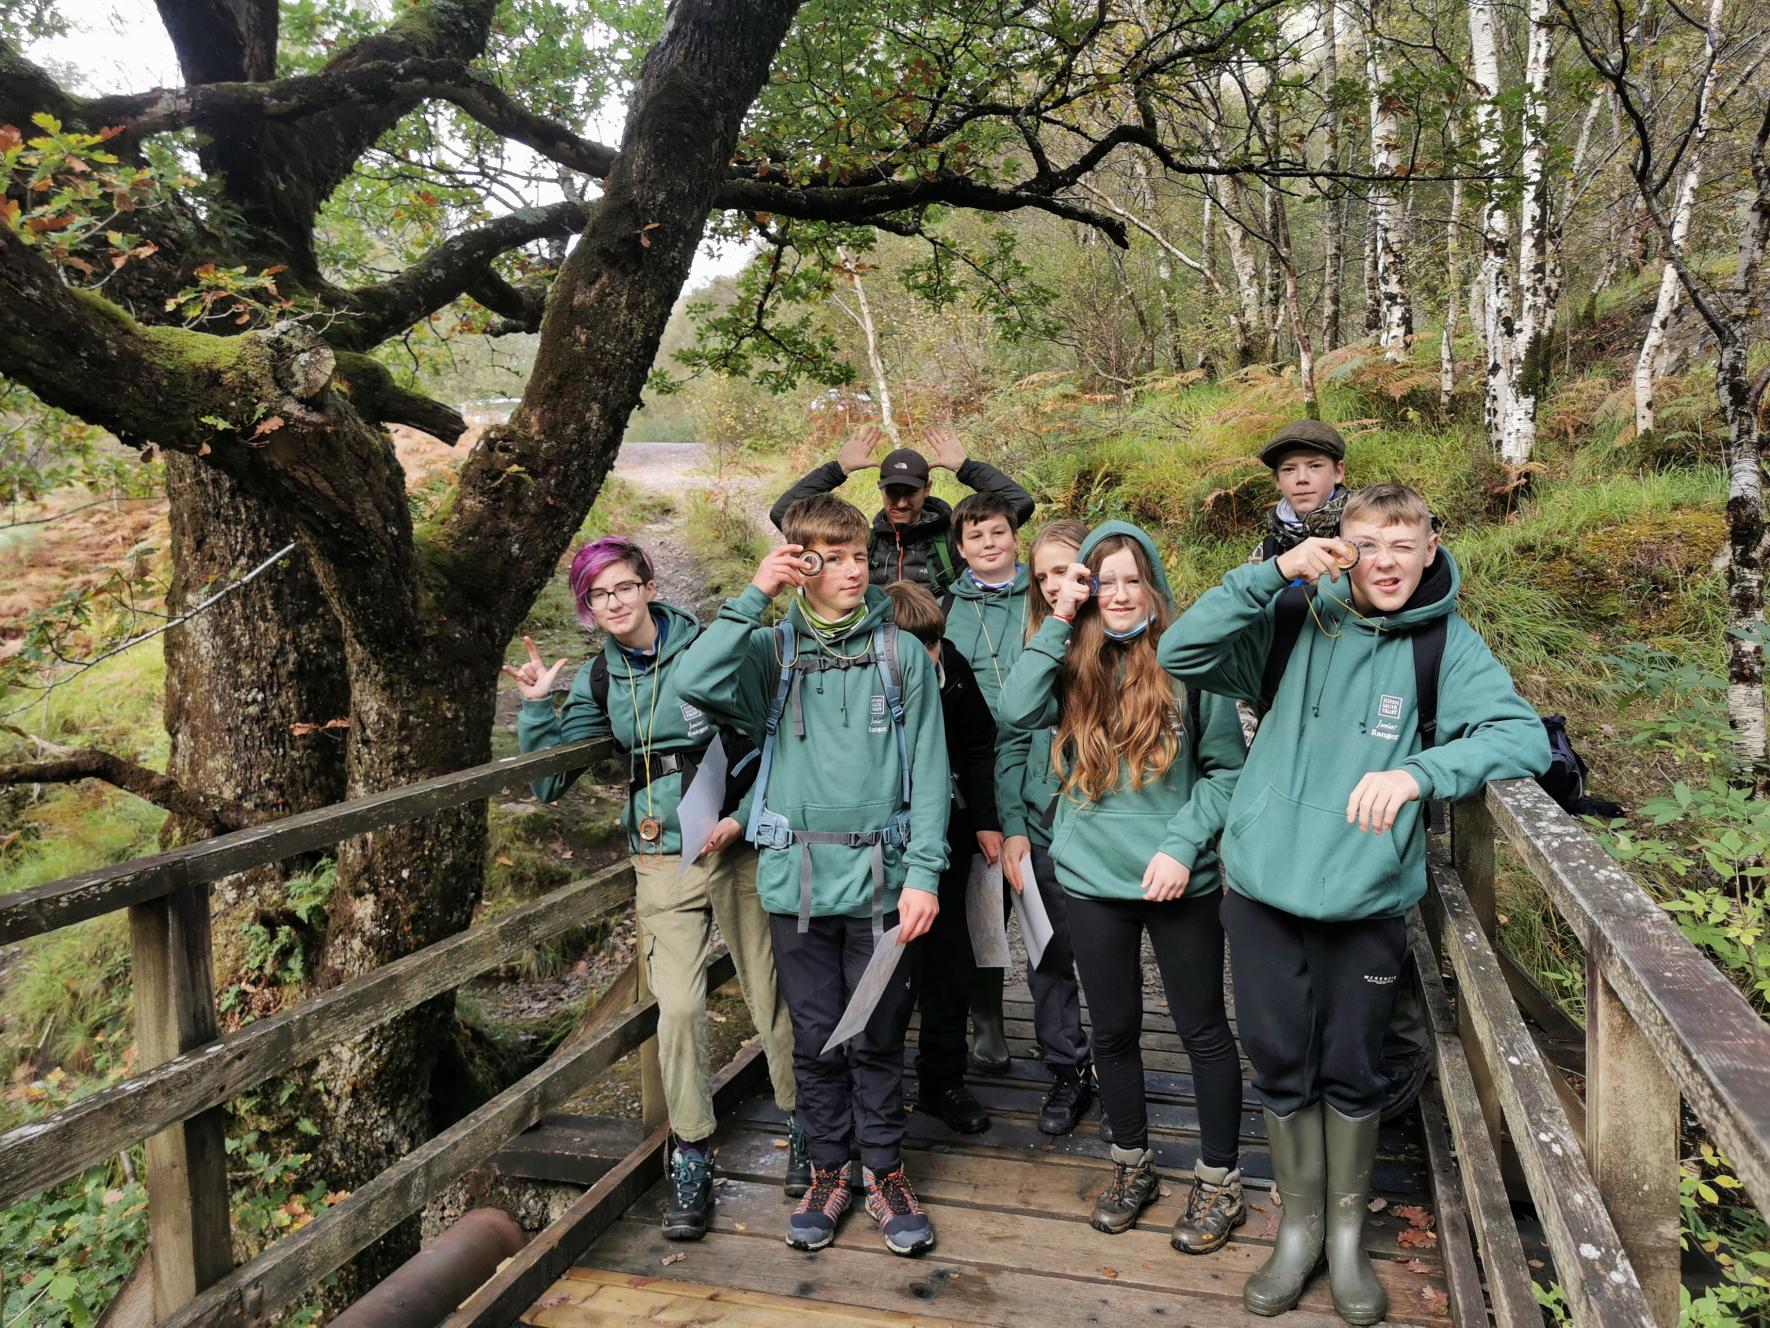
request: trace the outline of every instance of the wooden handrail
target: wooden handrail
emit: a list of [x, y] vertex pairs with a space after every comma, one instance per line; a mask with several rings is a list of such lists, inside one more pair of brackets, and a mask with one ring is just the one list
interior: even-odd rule
[[1490, 785], [1485, 802], [1496, 824], [1581, 941], [1591, 965], [1615, 993], [1695, 1113], [1715, 1137], [1759, 1207], [1770, 1212], [1770, 1027], [1708, 958], [1700, 953], [1652, 897], [1531, 779]]
[[593, 876], [565, 885], [496, 919], [483, 922], [226, 1036], [199, 1046], [43, 1118], [0, 1135], [0, 1208], [36, 1193], [137, 1142], [243, 1094], [277, 1071], [302, 1062], [525, 952], [542, 941], [615, 910], [633, 897], [633, 868], [624, 861]]
[[544, 776], [582, 768], [606, 757], [611, 749], [606, 737], [501, 759], [418, 783], [383, 791], [258, 825], [125, 863], [0, 896], [0, 944], [23, 939], [129, 906], [161, 898], [180, 888], [200, 884], [328, 846], [352, 836], [452, 808]]

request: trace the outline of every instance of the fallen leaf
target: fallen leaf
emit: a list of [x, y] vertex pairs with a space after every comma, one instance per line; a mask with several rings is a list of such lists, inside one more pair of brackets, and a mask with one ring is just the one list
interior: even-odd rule
[[1405, 1265], [1408, 1271], [1420, 1275], [1428, 1275], [1434, 1270], [1420, 1258], [1414, 1258]]
[[734, 1224], [735, 1230], [741, 1233], [747, 1232], [748, 1230], [747, 1224], [740, 1222]]
[[682, 1252], [677, 1252], [666, 1256], [660, 1260], [661, 1266], [669, 1266], [684, 1261], [688, 1256]]
[[495, 860], [495, 864], [508, 867], [513, 865], [512, 859], [507, 856], [498, 856]]
[[536, 1302], [532, 1308], [536, 1310], [555, 1308], [565, 1306], [571, 1303], [569, 1296], [562, 1294], [546, 1297]]
[[1421, 1287], [1420, 1295], [1423, 1303], [1428, 1311], [1434, 1313], [1443, 1313], [1448, 1307], [1448, 1293], [1432, 1286]]
[[1385, 1210], [1388, 1206], [1388, 1202], [1385, 1198], [1378, 1197], [1371, 1200], [1367, 1206], [1369, 1212], [1374, 1213], [1379, 1213]]
[[[656, 1276], [642, 1275], [631, 1277], [627, 1281], [628, 1286], [635, 1289], [643, 1288], [662, 1280], [661, 1278]], [[680, 1258], [687, 1257], [683, 1255], [677, 1255], [672, 1257]]]
[[1102, 1267], [1100, 1271], [1103, 1276], [1110, 1279], [1115, 1279], [1120, 1275], [1116, 1269], [1109, 1267]]
[[1436, 1240], [1435, 1233], [1410, 1228], [1400, 1232], [1397, 1239], [1399, 1245], [1405, 1248], [1430, 1248]]
[[782, 1138], [777, 1138], [773, 1140], [773, 1148], [785, 1150], [789, 1145], [789, 1140]]
[[1276, 1237], [1280, 1225], [1281, 1215], [1275, 1210], [1267, 1219], [1263, 1232], [1263, 1238], [1271, 1239]]
[[1435, 1219], [1431, 1212], [1417, 1206], [1401, 1206], [1394, 1210], [1396, 1215], [1407, 1221], [1410, 1226], [1422, 1230], [1428, 1230], [1434, 1225]]

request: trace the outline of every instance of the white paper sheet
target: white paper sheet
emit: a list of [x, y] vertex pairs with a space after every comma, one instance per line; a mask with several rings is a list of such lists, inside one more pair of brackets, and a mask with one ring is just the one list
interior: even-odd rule
[[1011, 895], [1015, 915], [1018, 921], [1019, 930], [1027, 951], [1029, 967], [1036, 968], [1042, 960], [1043, 953], [1054, 932], [1037, 883], [1034, 877], [1030, 854], [1021, 860], [1021, 873], [1025, 888]]
[[1007, 968], [1010, 959], [1003, 902], [1002, 868], [999, 861], [991, 866], [980, 853], [972, 858], [966, 898], [967, 923], [975, 965], [979, 968]]
[[719, 822], [726, 789], [727, 761], [720, 735], [716, 733], [701, 756], [695, 777], [682, 797], [677, 810], [682, 842], [679, 878], [698, 857]]
[[877, 942], [874, 952], [858, 983], [840, 1020], [821, 1051], [825, 1054], [854, 1037], [864, 1030], [886, 989], [907, 947], [898, 943], [901, 924], [884, 932]]

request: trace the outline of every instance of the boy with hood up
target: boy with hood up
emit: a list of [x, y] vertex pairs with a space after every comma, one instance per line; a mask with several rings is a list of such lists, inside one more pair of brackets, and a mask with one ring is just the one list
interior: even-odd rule
[[[899, 963], [860, 1034], [823, 1052], [886, 929], [901, 921], [900, 945], [925, 935], [938, 912], [938, 880], [948, 861], [946, 834], [951, 781], [938, 683], [930, 656], [891, 621], [890, 600], [867, 580], [867, 523], [858, 509], [828, 493], [799, 502], [784, 515], [788, 541], [764, 557], [750, 586], [725, 605], [684, 661], [679, 684], [683, 698], [749, 737], [763, 749], [746, 834], [761, 850], [757, 887], [769, 920], [780, 987], [792, 1018], [799, 1121], [809, 1140], [812, 1184], [788, 1222], [787, 1244], [809, 1252], [827, 1247], [853, 1197], [849, 1149], [857, 1134], [868, 1210], [892, 1252], [910, 1256], [932, 1247], [935, 1236], [904, 1171], [904, 1043], [912, 1000], [910, 966]], [[774, 596], [790, 587], [796, 592], [783, 621], [772, 628], [761, 621]]]
[[[755, 771], [755, 752], [729, 729], [720, 734], [730, 766], [721, 820], [707, 844], [684, 846], [677, 808], [717, 730], [709, 716], [685, 701], [680, 689], [685, 654], [702, 631], [693, 615], [659, 600], [650, 559], [640, 545], [609, 535], [582, 546], [571, 564], [570, 581], [579, 619], [586, 628], [600, 627], [607, 637], [601, 655], [578, 670], [560, 713], [555, 713], [550, 695], [565, 658], [546, 668], [533, 642], [525, 638], [530, 658], [519, 670], [506, 667], [525, 699], [518, 718], [518, 738], [524, 753], [610, 734], [629, 760], [630, 792], [621, 816], [636, 877], [635, 907], [648, 979], [658, 1003], [659, 1066], [674, 1142], [670, 1157], [672, 1189], [663, 1219], [663, 1235], [676, 1241], [703, 1237], [712, 1200], [711, 1139], [715, 1131], [708, 1050], [706, 968], [711, 952], [711, 925], [717, 920], [767, 1056], [777, 1104], [788, 1114], [787, 1194], [803, 1194], [811, 1181], [806, 1138], [796, 1122], [791, 1023], [778, 991], [768, 924], [755, 895], [756, 856], [738, 837]], [[553, 802], [584, 772], [577, 770], [545, 777], [532, 785], [537, 799]]]
[[[1244, 1286], [1244, 1304], [1256, 1315], [1279, 1315], [1296, 1305], [1325, 1250], [1335, 1311], [1349, 1324], [1376, 1324], [1386, 1314], [1386, 1296], [1363, 1250], [1363, 1232], [1384, 1089], [1379, 1053], [1406, 947], [1406, 914], [1425, 891], [1423, 801], [1471, 796], [1489, 781], [1540, 774], [1550, 761], [1542, 725], [1477, 633], [1455, 611], [1459, 569], [1439, 543], [1425, 499], [1405, 485], [1379, 484], [1360, 491], [1346, 503], [1339, 539], [1309, 537], [1272, 561], [1235, 567], [1163, 636], [1162, 666], [1189, 684], [1252, 703], [1260, 697], [1279, 596], [1298, 578], [1314, 589], [1309, 614], [1250, 749], [1219, 848], [1227, 890], [1222, 911], [1233, 963], [1240, 1032], [1263, 1102], [1283, 1215], [1273, 1254]], [[1412, 635], [1439, 622], [1445, 633], [1433, 735], [1420, 733]]]
[[[960, 569], [950, 544], [952, 508], [931, 493], [930, 460], [911, 448], [897, 448], [877, 462], [871, 457], [882, 436], [879, 426], [868, 424], [853, 430], [835, 459], [814, 469], [790, 488], [771, 508], [770, 520], [784, 532], [786, 514], [799, 500], [837, 490], [855, 472], [878, 467], [882, 507], [873, 519], [867, 540], [869, 583], [880, 588], [899, 579], [925, 585], [938, 600], [945, 594]], [[925, 440], [933, 451], [932, 466], [950, 469], [959, 481], [976, 490], [999, 494], [1013, 505], [1019, 525], [1031, 517], [1035, 505], [1030, 495], [1003, 472], [970, 457], [951, 425], [939, 424], [928, 429]]]

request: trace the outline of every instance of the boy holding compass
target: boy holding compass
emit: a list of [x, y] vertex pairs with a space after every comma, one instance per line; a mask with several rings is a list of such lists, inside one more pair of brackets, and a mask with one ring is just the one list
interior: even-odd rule
[[[566, 659], [545, 666], [532, 640], [525, 638], [530, 658], [519, 670], [505, 666], [525, 698], [517, 725], [523, 752], [608, 735], [629, 763], [629, 797], [621, 816], [635, 873], [640, 952], [657, 1005], [660, 1072], [674, 1140], [670, 1159], [672, 1190], [662, 1221], [668, 1239], [696, 1239], [705, 1234], [712, 1197], [710, 1142], [716, 1126], [711, 1095], [705, 981], [714, 920], [727, 945], [767, 1058], [777, 1103], [788, 1115], [787, 1194], [803, 1194], [811, 1180], [806, 1138], [796, 1123], [791, 1023], [779, 992], [767, 921], [755, 893], [756, 853], [741, 840], [741, 822], [756, 764], [754, 748], [686, 700], [680, 689], [684, 655], [703, 630], [691, 614], [659, 600], [650, 559], [636, 543], [611, 535], [586, 544], [573, 559], [570, 580], [579, 620], [605, 632], [603, 653], [578, 670], [559, 714], [550, 696]], [[677, 809], [717, 733], [729, 766], [719, 821], [704, 844], [684, 845]], [[535, 781], [535, 796], [553, 802], [584, 772], [574, 770]]]
[[[1375, 1324], [1386, 1312], [1386, 1297], [1364, 1253], [1362, 1236], [1385, 1086], [1379, 1054], [1406, 948], [1406, 913], [1425, 892], [1423, 802], [1468, 797], [1490, 781], [1541, 773], [1550, 759], [1542, 725], [1477, 633], [1455, 611], [1459, 569], [1439, 542], [1424, 498], [1404, 485], [1376, 484], [1346, 502], [1338, 538], [1308, 537], [1269, 561], [1235, 567], [1162, 636], [1161, 665], [1189, 684], [1255, 704], [1262, 699], [1280, 596], [1299, 579], [1313, 592], [1231, 801], [1219, 850], [1226, 890], [1221, 911], [1233, 959], [1240, 1034], [1265, 1111], [1283, 1216], [1273, 1254], [1244, 1287], [1244, 1303], [1255, 1314], [1277, 1315], [1294, 1307], [1325, 1251], [1335, 1309], [1350, 1324]], [[1443, 632], [1434, 733], [1422, 732], [1413, 636]]]

